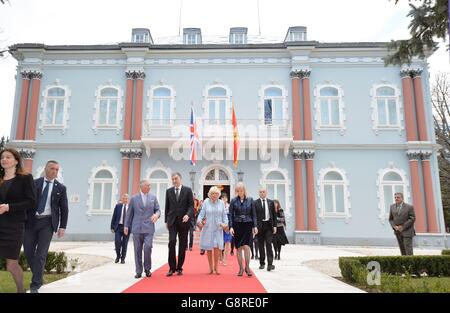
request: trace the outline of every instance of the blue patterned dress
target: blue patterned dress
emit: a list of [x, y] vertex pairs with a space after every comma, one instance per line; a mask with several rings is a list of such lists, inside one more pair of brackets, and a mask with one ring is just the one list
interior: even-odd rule
[[228, 225], [228, 220], [223, 201], [219, 199], [215, 202], [212, 202], [208, 197], [204, 202], [201, 210], [197, 220], [197, 223], [201, 222], [206, 217], [206, 223], [203, 227], [200, 236], [200, 248], [204, 250], [211, 250], [215, 248], [223, 249], [224, 244], [223, 235], [223, 230], [220, 224], [224, 224]]

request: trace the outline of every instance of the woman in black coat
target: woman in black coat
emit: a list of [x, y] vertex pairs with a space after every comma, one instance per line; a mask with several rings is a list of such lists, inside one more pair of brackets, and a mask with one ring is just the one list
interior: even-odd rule
[[277, 219], [277, 229], [276, 233], [273, 237], [273, 243], [275, 254], [275, 258], [276, 260], [280, 260], [280, 254], [282, 246], [289, 243], [284, 229], [286, 225], [284, 212], [278, 200], [273, 200], [275, 208]]
[[19, 153], [13, 149], [5, 149], [0, 152], [0, 258], [6, 259], [6, 263], [7, 269], [11, 274], [16, 284], [17, 292], [25, 292], [23, 284], [23, 273], [18, 261], [21, 248], [24, 236], [24, 228], [27, 210], [34, 208], [36, 205], [36, 191], [32, 175], [25, 172], [22, 167], [22, 161]]

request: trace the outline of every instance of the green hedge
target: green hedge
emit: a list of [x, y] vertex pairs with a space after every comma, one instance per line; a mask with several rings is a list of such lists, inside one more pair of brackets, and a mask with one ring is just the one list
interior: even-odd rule
[[446, 249], [442, 250], [441, 254], [444, 255], [450, 255], [450, 249]]
[[363, 278], [365, 279], [367, 272], [366, 266], [371, 261], [377, 261], [380, 265], [381, 273], [396, 275], [401, 274], [412, 274], [419, 275], [425, 272], [429, 276], [437, 277], [442, 276], [450, 276], [450, 256], [434, 256], [381, 256], [359, 257], [339, 257], [339, 265], [343, 277], [346, 281], [353, 282], [357, 282], [359, 277], [358, 276], [364, 273]]
[[[67, 257], [64, 252], [48, 252], [46, 263], [44, 268], [47, 273], [54, 271], [59, 274], [64, 272], [67, 267], [68, 262]], [[27, 270], [29, 267], [24, 254], [22, 250], [19, 256], [19, 264], [23, 270]], [[6, 259], [0, 259], [0, 270], [6, 270]]]

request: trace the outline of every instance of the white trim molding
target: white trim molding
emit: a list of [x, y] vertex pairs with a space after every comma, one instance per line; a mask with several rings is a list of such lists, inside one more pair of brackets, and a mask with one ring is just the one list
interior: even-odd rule
[[[89, 188], [88, 191], [88, 195], [86, 204], [88, 208], [86, 214], [89, 218], [93, 215], [111, 215], [113, 208], [113, 204], [114, 199], [118, 199], [118, 188], [117, 188], [119, 181], [118, 176], [118, 172], [117, 167], [109, 166], [105, 160], [103, 160], [101, 165], [96, 167], [92, 168], [90, 176], [88, 180], [88, 184]], [[100, 170], [106, 170], [110, 172], [112, 176], [111, 180], [112, 184], [111, 201], [111, 206], [110, 210], [96, 210], [92, 208], [93, 204], [95, 176]]]
[[[261, 164], [261, 178], [259, 182], [261, 186], [265, 186], [268, 184], [285, 184], [285, 197], [284, 201], [285, 205], [285, 208], [283, 208], [287, 222], [291, 221], [293, 216], [292, 209], [292, 203], [291, 201], [292, 197], [292, 193], [293, 187], [291, 179], [289, 177], [289, 172], [287, 169], [279, 167], [278, 162], [277, 161], [267, 164]], [[275, 180], [267, 179], [267, 176], [273, 172], [277, 172], [281, 174], [284, 178], [283, 180]]]
[[[147, 94], [147, 103], [146, 107], [147, 111], [144, 119], [148, 134], [150, 134], [152, 129], [160, 129], [160, 128], [164, 129], [171, 128], [174, 124], [175, 119], [176, 121], [176, 93], [174, 85], [169, 85], [165, 84], [161, 81], [159, 85], [153, 85], [148, 89]], [[165, 124], [152, 123], [153, 109], [153, 102], [154, 98], [155, 98], [153, 94], [155, 90], [160, 88], [164, 88], [170, 91], [170, 97], [155, 97], [158, 98], [165, 98], [169, 99], [170, 104], [169, 115], [169, 122]]]
[[[98, 130], [116, 130], [116, 133], [119, 134], [122, 127], [123, 113], [122, 115], [123, 107], [123, 99], [124, 93], [122, 88], [119, 84], [113, 86], [111, 78], [107, 84], [98, 86], [95, 91], [94, 96], [95, 97], [93, 119], [93, 124], [92, 128], [95, 134], [98, 134]], [[110, 124], [99, 125], [99, 112], [101, 96], [101, 91], [107, 88], [111, 88], [117, 90], [117, 98], [116, 119], [116, 123]], [[109, 100], [113, 100], [113, 97], [105, 97]], [[108, 113], [109, 111], [109, 105], [108, 107]]]
[[[404, 202], [409, 203], [410, 194], [409, 189], [409, 180], [405, 171], [401, 169], [396, 168], [393, 162], [389, 162], [388, 167], [379, 169], [377, 173], [377, 177], [376, 181], [378, 206], [379, 213], [378, 218], [383, 225], [389, 218], [389, 213], [390, 207], [384, 208], [385, 201], [384, 194], [384, 186], [389, 185], [401, 185], [403, 189], [404, 198]], [[400, 176], [402, 180], [397, 183], [393, 180], [391, 184], [383, 181], [385, 175], [390, 172], [394, 173]], [[392, 202], [393, 204], [393, 197]]]
[[[387, 83], [388, 82], [383, 82], [378, 84], [374, 84], [370, 90], [371, 104], [371, 111], [372, 128], [375, 134], [378, 135], [380, 131], [398, 131], [399, 135], [401, 135], [404, 128], [403, 108], [401, 91], [396, 85]], [[387, 99], [391, 99], [395, 100], [396, 104], [396, 110], [397, 120], [395, 124], [384, 125], [380, 125], [379, 123], [378, 106], [377, 102], [378, 98], [376, 94], [377, 89], [381, 88], [386, 87], [394, 89], [394, 96], [381, 96], [382, 98]], [[389, 110], [387, 107], [386, 114], [386, 119], [389, 119]]]
[[[333, 162], [330, 167], [321, 169], [319, 172], [319, 178], [317, 182], [318, 188], [318, 199], [319, 217], [323, 223], [326, 218], [344, 218], [347, 224], [352, 216], [351, 213], [351, 207], [349, 187], [350, 182], [347, 177], [345, 170], [336, 167]], [[328, 181], [332, 186], [339, 185], [343, 186], [344, 198], [344, 213], [332, 212], [326, 212], [325, 203], [325, 196], [324, 189], [325, 185], [324, 176], [330, 172], [335, 172], [339, 174], [342, 178], [342, 180], [336, 181]], [[335, 207], [335, 193], [333, 193], [333, 202]]]
[[[41, 134], [44, 134], [44, 130], [61, 130], [63, 135], [69, 127], [68, 127], [70, 103], [71, 91], [67, 85], [61, 85], [60, 80], [56, 79], [52, 85], [47, 85], [42, 92], [42, 101], [40, 106], [41, 112], [39, 115], [39, 121], [40, 119], [39, 127]], [[64, 104], [63, 115], [61, 124], [46, 124], [47, 106], [47, 100], [52, 100], [56, 101], [59, 100], [63, 100]], [[64, 90], [64, 96], [53, 96], [49, 97], [48, 94], [49, 90], [54, 88], [59, 88]], [[54, 111], [55, 109], [56, 103], [54, 103]], [[52, 113], [55, 115], [55, 112]]]
[[216, 125], [211, 123], [210, 124], [209, 115], [209, 102], [210, 98], [208, 94], [210, 89], [217, 88], [223, 88], [226, 92], [226, 96], [222, 97], [212, 97], [217, 99], [221, 98], [226, 101], [225, 106], [226, 106], [225, 111], [225, 118], [224, 125], [231, 124], [232, 98], [232, 92], [228, 85], [221, 84], [216, 81], [213, 84], [205, 86], [202, 93], [203, 99], [202, 105], [203, 113], [203, 120], [204, 124], [209, 125]]
[[[322, 84], [317, 84], [314, 88], [313, 92], [314, 100], [314, 111], [315, 129], [318, 135], [320, 135], [321, 131], [338, 131], [341, 136], [343, 135], [346, 129], [345, 122], [346, 118], [345, 109], [344, 92], [343, 88], [339, 85], [326, 81]], [[334, 98], [338, 100], [339, 114], [339, 125], [323, 125], [321, 121], [321, 107], [320, 103], [321, 99], [326, 99], [329, 98]], [[337, 90], [338, 96], [321, 96], [320, 91], [324, 88], [332, 88]], [[331, 122], [331, 112], [329, 112], [330, 118]]]
[[[230, 193], [234, 190], [235, 180], [233, 175], [234, 171], [231, 167], [222, 165], [222, 164], [217, 163], [213, 163], [207, 166], [202, 167], [200, 175], [199, 185], [203, 188], [203, 185], [208, 184], [208, 185], [215, 184], [229, 184], [230, 186]], [[223, 170], [226, 173], [228, 177], [228, 181], [226, 181], [220, 180], [216, 178], [214, 181], [206, 180], [206, 176], [211, 170], [215, 170], [215, 169], [219, 170]], [[198, 197], [203, 196], [205, 195], [202, 195], [198, 194]], [[231, 201], [231, 195], [229, 195], [230, 199]]]
[[268, 127], [273, 125], [266, 125], [265, 122], [265, 108], [264, 104], [265, 100], [265, 91], [270, 88], [276, 88], [281, 90], [282, 110], [282, 122], [278, 124], [272, 124], [275, 126], [279, 126], [283, 127], [287, 129], [289, 125], [289, 119], [290, 115], [288, 109], [289, 111], [288, 96], [288, 91], [284, 85], [274, 83], [262, 85], [258, 91], [258, 116], [261, 127]]

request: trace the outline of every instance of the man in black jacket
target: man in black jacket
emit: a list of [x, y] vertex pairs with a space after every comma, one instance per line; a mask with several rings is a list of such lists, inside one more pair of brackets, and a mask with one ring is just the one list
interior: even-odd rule
[[[170, 269], [166, 276], [172, 276], [176, 271], [178, 275], [182, 275], [183, 267], [187, 244], [188, 234], [192, 219], [194, 218], [194, 212], [193, 207], [194, 205], [192, 189], [181, 184], [181, 174], [176, 172], [172, 174], [172, 179], [173, 187], [166, 190], [165, 207], [165, 220], [166, 226], [169, 231], [169, 242], [168, 246], [169, 250], [168, 261]], [[179, 239], [178, 258], [178, 264], [176, 258], [176, 239], [177, 235]]]
[[275, 209], [273, 201], [267, 198], [267, 191], [265, 187], [260, 187], [259, 192], [260, 198], [255, 201], [256, 216], [258, 232], [257, 237], [259, 246], [259, 250], [260, 258], [259, 256], [260, 265], [259, 269], [264, 269], [265, 265], [265, 257], [267, 251], [267, 261], [268, 259], [267, 272], [276, 268], [273, 264], [273, 259], [272, 240], [273, 236], [276, 232], [276, 222], [277, 222]]
[[59, 238], [64, 236], [68, 218], [68, 203], [66, 187], [56, 179], [59, 171], [59, 165], [57, 161], [51, 160], [46, 163], [44, 177], [35, 180], [35, 185], [37, 193], [37, 208], [29, 210], [27, 220], [25, 227], [24, 244], [24, 251], [32, 272], [32, 279], [30, 289], [31, 293], [37, 293], [43, 282], [43, 275], [45, 263], [53, 233], [57, 233]]

